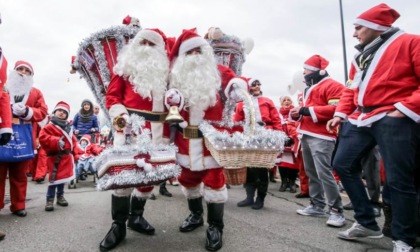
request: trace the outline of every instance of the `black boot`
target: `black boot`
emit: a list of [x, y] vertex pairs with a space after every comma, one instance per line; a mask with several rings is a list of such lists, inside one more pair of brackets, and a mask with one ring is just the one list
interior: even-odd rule
[[112, 195], [112, 214], [113, 222], [111, 228], [108, 232], [105, 237], [100, 244], [100, 251], [106, 251], [110, 250], [114, 248], [125, 238], [126, 234], [126, 222], [128, 217], [129, 211], [130, 197], [119, 197]]
[[270, 169], [269, 172], [269, 181], [273, 183], [276, 183], [275, 177], [275, 173], [274, 170]]
[[291, 172], [290, 170], [288, 184], [290, 189], [290, 193], [296, 193], [297, 189], [296, 191], [296, 180], [298, 175], [298, 171], [292, 170]]
[[257, 189], [257, 197], [254, 204], [252, 205], [252, 209], [258, 210], [264, 207], [264, 200], [266, 196], [268, 188], [268, 182], [262, 181], [261, 180], [258, 184]]
[[144, 207], [146, 203], [147, 199], [142, 198], [133, 196], [131, 198], [130, 213], [127, 226], [131, 229], [140, 233], [146, 234], [149, 235], [153, 235], [155, 231], [154, 227], [150, 225], [147, 221], [143, 216], [144, 211]]
[[202, 197], [198, 197], [200, 198], [192, 199], [188, 199], [188, 204], [190, 212], [191, 212], [189, 216], [185, 219], [183, 223], [180, 227], [179, 230], [182, 232], [189, 232], [194, 230], [198, 227], [203, 225], [204, 223], [202, 215], [203, 215]]
[[164, 196], [168, 197], [172, 197], [172, 194], [167, 190], [166, 186], [166, 182], [164, 182], [160, 184], [160, 186], [159, 193]]
[[390, 204], [383, 202], [383, 208], [384, 218], [385, 216], [384, 224], [382, 230], [383, 235], [391, 238], [392, 236], [391, 230], [392, 216], [392, 209]]
[[224, 207], [224, 203], [208, 203], [207, 206], [208, 210], [208, 214], [207, 221], [209, 226], [206, 232], [206, 244], [205, 248], [210, 251], [215, 251], [219, 250], [222, 246], [222, 237], [224, 224], [223, 221]]
[[280, 192], [282, 192], [286, 191], [288, 184], [287, 177], [285, 173], [284, 168], [279, 168], [280, 175], [281, 179], [281, 185], [279, 189]]
[[237, 203], [238, 208], [239, 207], [243, 207], [250, 206], [254, 204], [254, 199], [256, 188], [254, 184], [250, 183], [246, 183], [244, 186], [246, 191], [246, 199], [243, 200]]

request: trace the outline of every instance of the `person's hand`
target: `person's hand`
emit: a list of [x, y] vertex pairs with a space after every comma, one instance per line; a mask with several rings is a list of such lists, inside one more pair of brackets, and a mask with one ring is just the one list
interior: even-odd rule
[[331, 133], [332, 133], [335, 128], [338, 127], [342, 120], [342, 118], [337, 116], [335, 116], [335, 117], [327, 122], [326, 127], [327, 131]]
[[78, 135], [79, 134], [79, 130], [75, 130], [72, 132], [76, 135]]
[[289, 112], [292, 117], [296, 117], [295, 118], [300, 116], [299, 113], [300, 107], [295, 107], [291, 109], [290, 112]]
[[0, 136], [0, 146], [7, 144], [10, 140], [12, 135], [12, 133], [2, 133]]
[[171, 106], [175, 106], [180, 105], [181, 101], [181, 96], [178, 91], [174, 89], [171, 89], [167, 91], [165, 95], [166, 101], [167, 104]]
[[394, 111], [389, 112], [388, 111], [387, 116], [391, 117], [395, 117], [399, 118], [406, 117], [406, 115], [402, 113], [398, 110], [394, 110]]
[[58, 145], [61, 150], [64, 150], [64, 147], [65, 143], [63, 139], [63, 138], [62, 136], [58, 142]]
[[287, 140], [286, 138], [284, 145], [285, 147], [289, 147], [293, 145], [294, 143], [294, 142], [292, 138], [288, 138]]
[[26, 112], [26, 105], [22, 102], [18, 102], [20, 103], [16, 103], [12, 105], [12, 110], [13, 114], [18, 115], [16, 116], [21, 116], [25, 114]]
[[123, 114], [122, 116], [126, 122], [126, 124], [130, 124], [131, 122], [130, 118], [128, 114]]

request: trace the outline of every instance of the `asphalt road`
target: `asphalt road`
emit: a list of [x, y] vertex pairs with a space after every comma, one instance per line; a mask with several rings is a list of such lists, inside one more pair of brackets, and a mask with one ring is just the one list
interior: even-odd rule
[[[250, 208], [237, 208], [236, 203], [244, 198], [245, 194], [244, 189], [240, 186], [233, 186], [229, 191], [229, 199], [225, 206], [224, 219], [225, 223], [223, 247], [220, 251], [239, 251], [243, 252], [254, 251], [262, 252], [278, 251], [392, 251], [392, 244], [390, 238], [384, 238], [376, 240], [365, 239], [355, 242], [344, 241], [337, 238], [337, 232], [350, 227], [354, 221], [352, 211], [346, 211], [347, 226], [340, 228], [333, 228], [326, 225], [326, 218], [306, 217], [296, 214], [296, 209], [303, 207], [309, 203], [308, 199], [297, 199], [289, 192], [277, 192], [281, 183], [270, 183], [269, 192], [265, 201], [265, 207], [261, 210], [254, 210]], [[96, 191], [91, 176], [88, 181], [83, 181], [78, 184], [78, 188], [70, 190], [66, 188], [65, 196], [69, 203], [69, 207], [61, 207], [56, 205], [53, 212], [44, 211], [47, 183], [37, 184], [32, 181], [28, 183], [27, 204], [28, 216], [23, 218], [12, 215], [9, 209], [9, 203], [0, 213], [0, 230], [7, 232], [6, 238], [0, 242], [0, 251], [16, 252], [33, 251], [98, 251], [99, 244], [111, 226], [111, 191], [103, 192]], [[147, 236], [128, 230], [126, 239], [113, 251], [204, 251], [206, 224], [191, 233], [182, 233], [177, 230], [179, 226], [189, 213], [186, 200], [179, 187], [168, 185], [168, 189], [174, 194], [171, 198], [160, 196], [156, 187], [154, 192], [157, 196], [156, 200], [148, 200], [146, 205], [145, 218], [156, 228], [156, 234], [152, 236]], [[343, 193], [343, 203], [349, 203], [348, 198]], [[380, 217], [377, 222], [382, 226], [384, 218]]]

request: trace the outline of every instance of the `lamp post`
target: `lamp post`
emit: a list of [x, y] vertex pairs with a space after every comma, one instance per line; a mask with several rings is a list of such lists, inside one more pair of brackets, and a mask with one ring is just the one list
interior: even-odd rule
[[342, 4], [342, 0], [339, 0], [340, 8], [341, 26], [342, 39], [343, 51], [344, 69], [345, 83], [347, 83], [348, 79], [347, 70], [348, 72], [347, 63], [346, 49], [345, 36], [344, 28], [343, 13]]

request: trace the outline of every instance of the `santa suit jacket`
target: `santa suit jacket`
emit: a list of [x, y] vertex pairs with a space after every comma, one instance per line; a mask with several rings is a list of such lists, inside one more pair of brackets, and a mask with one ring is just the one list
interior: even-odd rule
[[[37, 129], [36, 123], [44, 120], [48, 113], [48, 109], [43, 96], [40, 90], [34, 87], [32, 87], [29, 95], [25, 95], [22, 101], [28, 108], [28, 112], [27, 116], [23, 117], [24, 116], [18, 117], [23, 120], [32, 122], [33, 127], [32, 128], [33, 144], [34, 150], [36, 149]], [[15, 103], [13, 98], [11, 97], [10, 101], [11, 105]]]
[[[350, 81], [348, 87], [341, 98], [334, 115], [347, 119], [347, 115], [350, 123], [360, 126], [367, 126], [380, 119], [385, 116], [388, 111], [397, 109], [416, 122], [420, 123], [420, 36], [407, 34], [399, 30], [385, 42], [377, 51], [367, 71], [363, 81], [356, 83], [351, 83], [357, 74], [361, 71], [354, 59], [353, 61], [349, 76]], [[370, 108], [362, 113], [363, 108]], [[357, 53], [355, 57], [355, 58], [361, 53]]]
[[103, 150], [104, 149], [100, 146], [96, 144], [93, 144], [89, 142], [88, 145], [83, 148], [79, 144], [79, 151], [78, 153], [74, 153], [76, 154], [75, 157], [76, 160], [80, 160], [78, 159], [84, 160], [91, 157], [94, 157], [100, 154]]
[[6, 92], [1, 92], [0, 97], [0, 134], [7, 133], [13, 133], [12, 126], [12, 114], [10, 104], [9, 94]]
[[[163, 94], [160, 100], [144, 98], [134, 91], [133, 86], [129, 81], [118, 75], [113, 75], [113, 76], [107, 90], [106, 97], [106, 106], [109, 112], [111, 118], [125, 114], [129, 114], [136, 113], [145, 118], [146, 122], [145, 128], [151, 129], [153, 143], [159, 144], [157, 143], [169, 142], [168, 135], [169, 137], [169, 131], [168, 127], [164, 122], [167, 112], [165, 112], [164, 99]], [[153, 91], [152, 96], [153, 98]]]
[[[76, 137], [71, 133], [73, 132], [68, 133], [66, 132], [58, 126], [50, 122], [41, 131], [39, 136], [39, 140], [42, 147], [47, 153], [48, 158], [47, 162], [48, 170], [50, 175], [49, 178], [50, 184], [60, 184], [68, 182], [75, 178], [74, 171], [74, 159], [73, 155], [77, 152], [82, 151], [78, 147], [78, 142]], [[54, 164], [56, 160], [59, 155], [61, 155], [60, 161], [56, 169], [56, 176], [54, 181], [52, 181], [52, 176], [54, 168]], [[58, 142], [62, 136], [65, 143], [63, 150], [59, 148]]]
[[288, 137], [292, 139], [294, 143], [293, 144], [293, 145], [289, 147], [285, 147], [283, 153], [279, 155], [277, 161], [276, 159], [276, 164], [281, 167], [293, 168], [294, 169], [299, 169], [300, 162], [299, 161], [300, 141], [298, 137], [297, 128], [297, 123], [293, 121], [288, 119], [288, 116], [284, 117], [280, 112], [280, 117], [283, 128]]
[[[337, 103], [344, 89], [344, 85], [336, 81], [329, 77], [325, 77], [319, 82], [310, 87], [306, 92], [304, 96], [304, 105], [302, 106], [309, 108], [310, 116], [299, 116], [300, 124], [297, 131], [301, 134], [332, 141], [335, 141], [338, 133], [335, 131], [331, 133], [327, 131], [326, 126], [327, 121], [333, 118]], [[291, 119], [296, 120], [295, 118], [291, 117]]]

